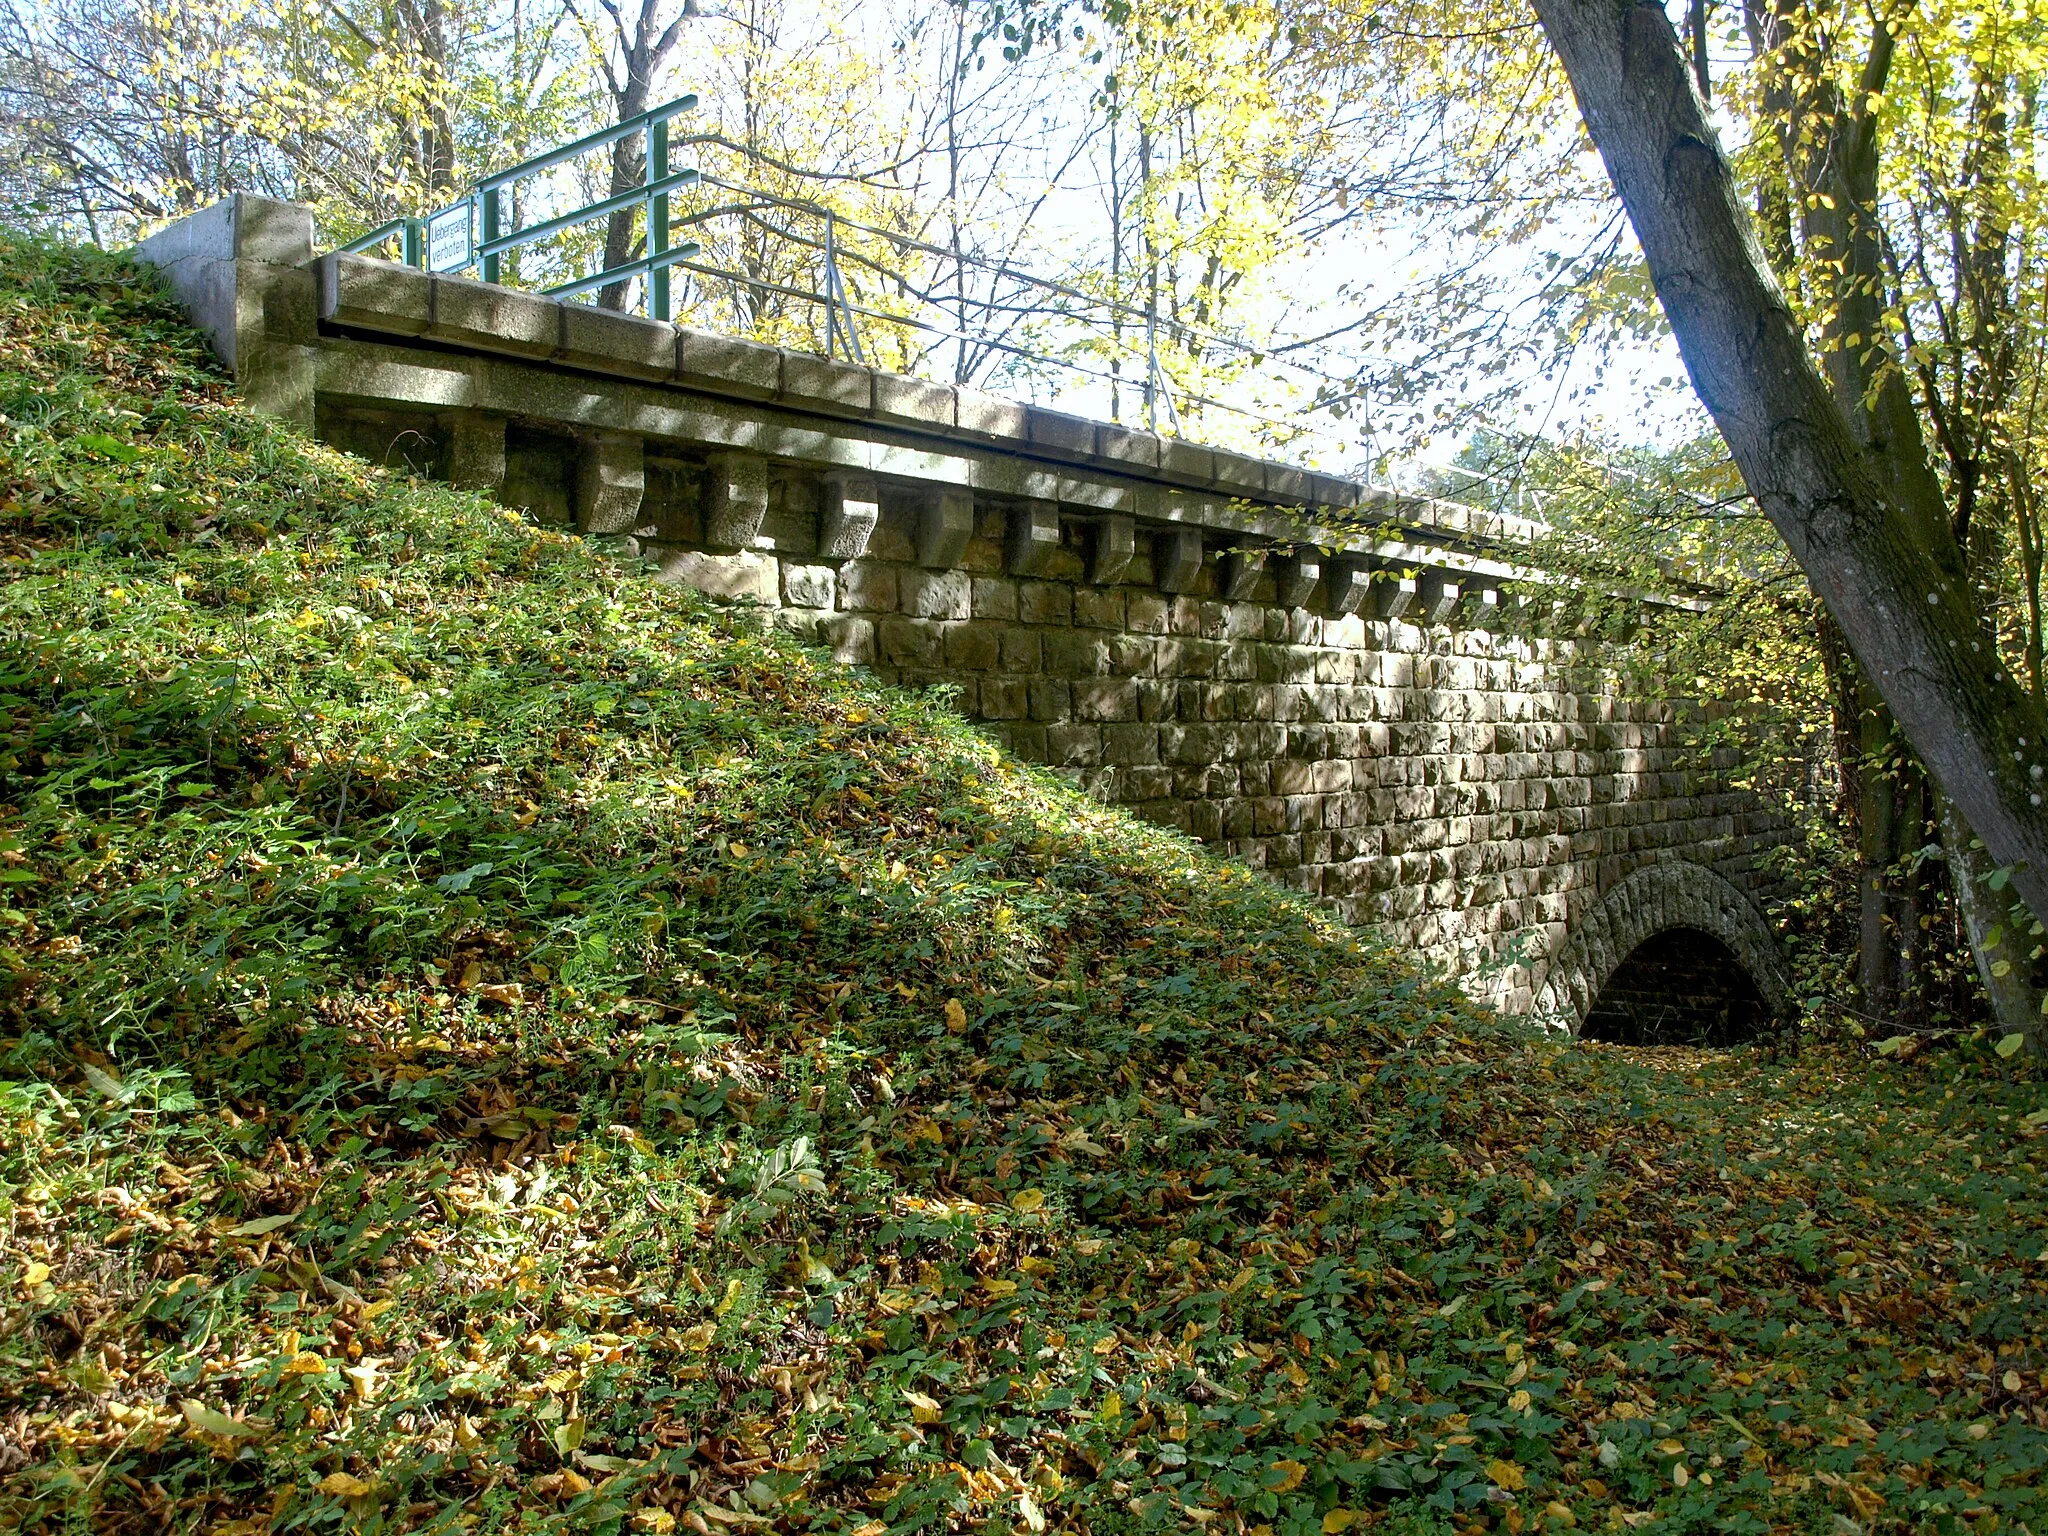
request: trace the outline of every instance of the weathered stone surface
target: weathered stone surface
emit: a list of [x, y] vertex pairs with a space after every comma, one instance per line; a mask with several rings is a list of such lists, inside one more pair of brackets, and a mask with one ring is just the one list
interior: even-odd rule
[[1240, 545], [1225, 552], [1222, 561], [1220, 585], [1224, 595], [1235, 601], [1246, 601], [1252, 597], [1265, 570], [1269, 553], [1265, 548]]
[[1405, 616], [1416, 604], [1420, 587], [1414, 578], [1389, 574], [1379, 577], [1374, 586], [1374, 613], [1379, 619], [1390, 620]]
[[1027, 440], [1035, 447], [1049, 448], [1076, 455], [1092, 454], [1095, 450], [1095, 423], [1087, 419], [1029, 405], [1026, 409]]
[[689, 586], [713, 596], [731, 599], [749, 599], [766, 605], [776, 602], [778, 594], [778, 563], [773, 557], [749, 551], [722, 555], [690, 550], [668, 552], [660, 559], [659, 574], [662, 580]]
[[581, 441], [576, 478], [576, 514], [578, 530], [589, 535], [630, 533], [638, 524], [645, 482], [642, 440], [638, 436], [596, 434]]
[[501, 416], [486, 412], [461, 411], [449, 413], [443, 422], [449, 443], [449, 481], [454, 485], [497, 493], [502, 488], [506, 474], [506, 420]]
[[917, 541], [917, 557], [919, 565], [936, 568], [948, 568], [958, 565], [975, 530], [974, 504], [971, 492], [960, 488], [946, 488], [926, 493], [919, 517]]
[[867, 414], [874, 405], [874, 372], [858, 365], [832, 360], [796, 351], [785, 351], [782, 357], [780, 399], [849, 414]]
[[837, 587], [837, 573], [832, 566], [799, 564], [785, 561], [780, 567], [782, 600], [788, 606], [810, 609], [829, 609], [835, 606]]
[[1417, 622], [1436, 624], [1447, 622], [1457, 608], [1463, 596], [1462, 586], [1447, 572], [1432, 570], [1424, 572], [1419, 582], [1417, 599], [1411, 614]]
[[767, 462], [758, 455], [740, 452], [722, 452], [708, 456], [702, 501], [706, 544], [713, 551], [738, 551], [753, 547], [767, 513], [769, 484]]
[[1321, 579], [1322, 563], [1320, 555], [1312, 550], [1299, 549], [1277, 555], [1268, 563], [1275, 574], [1275, 605], [1282, 610], [1302, 608], [1307, 604]]
[[1326, 616], [1338, 620], [1359, 612], [1369, 593], [1373, 578], [1371, 570], [1361, 562], [1353, 559], [1340, 559], [1331, 563], [1327, 579]]
[[322, 258], [319, 265], [319, 315], [323, 322], [401, 335], [420, 335], [430, 323], [430, 279], [425, 272], [399, 263], [335, 252]]
[[674, 374], [678, 358], [677, 329], [668, 323], [604, 310], [588, 303], [569, 303], [559, 306], [560, 342], [554, 360], [569, 366], [648, 379], [666, 379]]
[[1204, 547], [1203, 533], [1201, 527], [1168, 527], [1157, 535], [1154, 546], [1154, 579], [1161, 589], [1168, 592], [1184, 592], [1194, 585], [1202, 566]]
[[957, 620], [966, 620], [972, 616], [971, 576], [959, 569], [943, 570], [911, 569], [899, 573], [899, 587], [903, 611], [919, 618]]
[[781, 385], [781, 353], [774, 347], [678, 326], [678, 358], [675, 377], [681, 382], [718, 393], [753, 398], [771, 398]]
[[425, 332], [430, 339], [500, 353], [537, 358], [549, 357], [560, 346], [562, 306], [554, 301], [497, 285], [437, 274], [431, 281], [431, 318]]
[[878, 371], [874, 375], [874, 411], [878, 419], [914, 426], [950, 431], [954, 427], [957, 409], [953, 387]]
[[1129, 569], [1136, 550], [1135, 521], [1127, 516], [1111, 514], [1098, 518], [1091, 532], [1088, 571], [1088, 580], [1100, 586], [1121, 582]]
[[1021, 443], [1028, 441], [1027, 407], [961, 385], [956, 390], [956, 430], [966, 435], [994, 440], [1007, 440]]
[[832, 471], [822, 478], [818, 551], [821, 558], [832, 560], [858, 559], [865, 554], [880, 517], [881, 503], [879, 487], [873, 476], [851, 471]]
[[1062, 527], [1057, 503], [1045, 500], [1031, 500], [1019, 504], [1009, 512], [1006, 546], [1007, 567], [1011, 574], [1020, 577], [1033, 577], [1047, 574], [1062, 545]]

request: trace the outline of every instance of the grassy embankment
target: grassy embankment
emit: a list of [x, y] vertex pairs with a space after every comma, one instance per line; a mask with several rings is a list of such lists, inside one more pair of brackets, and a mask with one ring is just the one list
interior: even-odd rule
[[108, 257], [0, 242], [0, 1377], [0, 1525], [38, 1531], [1205, 1529], [1212, 1532], [1497, 1529], [2045, 1530], [2041, 1149], [2030, 1090], [1994, 1062], [1866, 1063], [1818, 1048], [1781, 1058], [1560, 1049], [1485, 1020], [1289, 897], [1008, 760], [956, 720], [470, 497], [389, 476], [239, 412], [173, 309]]

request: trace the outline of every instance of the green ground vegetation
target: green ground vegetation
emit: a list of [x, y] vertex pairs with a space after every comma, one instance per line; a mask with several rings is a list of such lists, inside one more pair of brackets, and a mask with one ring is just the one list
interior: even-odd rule
[[1573, 1047], [1489, 1018], [1293, 897], [1008, 758], [932, 699], [897, 692], [483, 500], [388, 474], [242, 412], [171, 305], [114, 257], [11, 240], [0, 243], [0, 1526], [33, 1532], [1082, 1531], [2047, 1531], [2042, 1159], [2037, 1088], [1987, 1051], [1876, 1060], [1817, 1042], [1708, 1054]]

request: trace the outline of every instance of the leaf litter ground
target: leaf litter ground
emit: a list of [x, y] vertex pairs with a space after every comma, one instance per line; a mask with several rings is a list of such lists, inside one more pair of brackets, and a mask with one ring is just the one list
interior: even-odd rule
[[2037, 1088], [1994, 1060], [1881, 1062], [1823, 1045], [1712, 1054], [1570, 1046], [1491, 1019], [1294, 898], [1009, 759], [932, 700], [877, 687], [736, 614], [650, 583], [603, 552], [452, 491], [385, 474], [240, 411], [171, 305], [114, 258], [10, 239], [0, 253], [0, 1485], [0, 1522], [23, 1531], [904, 1531], [2045, 1531], [2041, 1150]]

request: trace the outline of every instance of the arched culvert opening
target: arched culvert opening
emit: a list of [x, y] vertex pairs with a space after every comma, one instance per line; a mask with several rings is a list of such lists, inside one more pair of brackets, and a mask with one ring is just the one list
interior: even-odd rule
[[1754, 1039], [1768, 1027], [1772, 1015], [1760, 991], [1735, 954], [1719, 938], [1695, 928], [1673, 926], [1646, 938], [1616, 967], [1587, 1012], [1580, 1038], [1621, 1044], [1727, 1046]]

